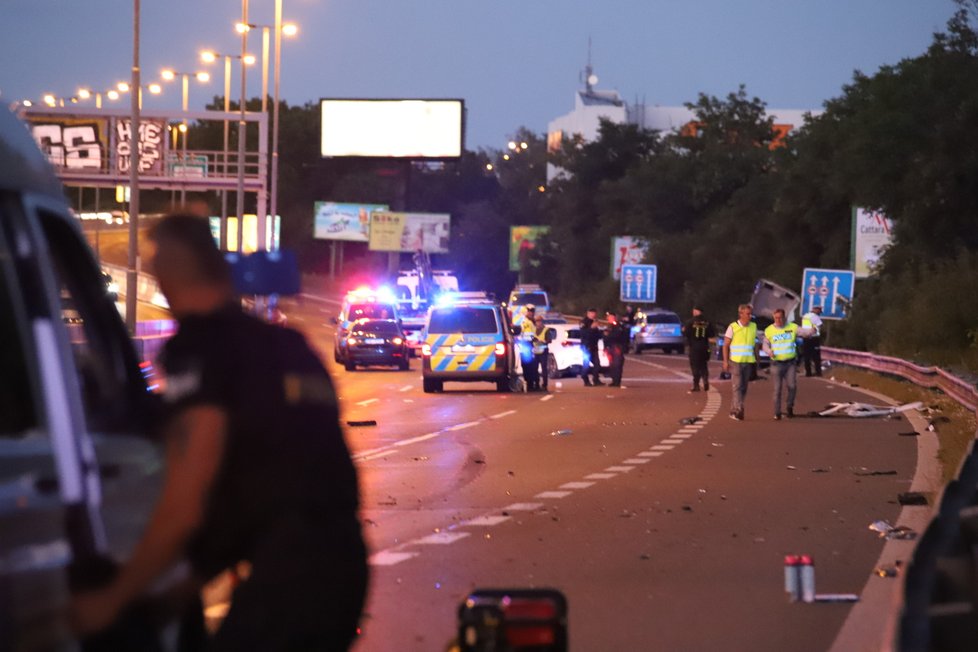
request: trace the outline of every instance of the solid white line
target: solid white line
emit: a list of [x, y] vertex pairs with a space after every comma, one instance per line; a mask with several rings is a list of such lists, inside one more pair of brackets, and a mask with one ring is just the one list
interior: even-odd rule
[[358, 402], [355, 404], [358, 406], [365, 406], [376, 402], [380, 402], [378, 398], [373, 398]]
[[538, 509], [543, 506], [543, 503], [515, 503], [503, 508], [503, 511], [532, 511]]
[[596, 484], [593, 482], [586, 482], [577, 481], [573, 482], [570, 482], [560, 485], [559, 489], [585, 489]]
[[550, 394], [546, 395], [539, 399], [541, 402], [548, 401], [554, 398], [554, 395]]
[[395, 446], [404, 446], [434, 438], [438, 437], [440, 433], [437, 432], [427, 433], [427, 434], [404, 440], [399, 441], [392, 444]]
[[657, 451], [669, 451], [674, 449], [674, 446], [670, 445], [655, 445], [650, 448], [650, 450]]
[[471, 535], [467, 532], [446, 532], [442, 533], [437, 533], [415, 540], [410, 543], [424, 545], [447, 545]]
[[609, 479], [617, 476], [617, 473], [593, 473], [586, 476], [585, 475], [585, 479], [592, 480], [598, 480]]
[[391, 566], [419, 555], [419, 553], [411, 552], [398, 552], [382, 551], [370, 556], [369, 563], [375, 566]]
[[405, 385], [398, 391], [403, 392], [411, 391], [414, 387], [410, 385]]
[[647, 464], [650, 460], [646, 458], [630, 458], [623, 461], [624, 464]]
[[485, 515], [468, 520], [461, 523], [461, 526], [493, 526], [511, 519], [511, 516], [497, 515]]
[[385, 457], [389, 455], [396, 454], [398, 451], [394, 449], [389, 449], [387, 450], [383, 450], [379, 452], [360, 458], [365, 461], [368, 461]]
[[630, 471], [635, 467], [629, 466], [612, 466], [605, 469], [606, 472], [625, 472]]
[[516, 413], [516, 410], [509, 410], [491, 416], [488, 418], [493, 419], [497, 419], [505, 417]]
[[447, 431], [456, 431], [466, 429], [478, 425], [478, 422], [474, 421], [472, 422], [468, 422], [452, 426], [445, 429]]
[[565, 497], [572, 494], [572, 491], [546, 491], [538, 494], [534, 496], [535, 498], [546, 499], [557, 499]]

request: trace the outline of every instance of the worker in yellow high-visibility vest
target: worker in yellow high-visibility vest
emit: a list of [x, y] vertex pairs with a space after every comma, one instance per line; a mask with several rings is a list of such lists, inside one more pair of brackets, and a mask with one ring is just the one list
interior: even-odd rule
[[757, 326], [752, 320], [752, 307], [748, 304], [741, 304], [738, 308], [738, 320], [731, 323], [725, 332], [723, 348], [723, 371], [731, 373], [732, 385], [732, 396], [730, 418], [737, 420], [744, 420], [744, 402], [752, 366], [756, 362], [758, 354]]
[[764, 330], [764, 345], [770, 354], [772, 362], [772, 377], [774, 381], [774, 420], [780, 420], [782, 416], [781, 407], [781, 400], [783, 387], [787, 386], [786, 413], [790, 419], [794, 416], [794, 406], [797, 387], [797, 349], [798, 327], [795, 323], [787, 323], [785, 310], [779, 308], [774, 311], [774, 323]]

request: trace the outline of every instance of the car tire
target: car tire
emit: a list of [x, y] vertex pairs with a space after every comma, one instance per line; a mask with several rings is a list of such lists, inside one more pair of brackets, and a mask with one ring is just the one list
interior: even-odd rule
[[640, 344], [635, 343], [635, 354], [637, 355], [641, 354], [643, 350], [643, 346]]
[[560, 378], [564, 375], [558, 367], [556, 359], [553, 354], [548, 354], [547, 364], [548, 366], [548, 376], [551, 378]]
[[423, 381], [423, 389], [424, 393], [433, 393], [442, 391], [443, 385], [441, 381], [430, 379], [425, 378]]
[[398, 363], [399, 370], [404, 371], [408, 371], [410, 368], [410, 364], [409, 359], [405, 358]]
[[339, 350], [338, 349], [334, 347], [334, 362], [338, 363], [342, 362], [341, 358], [339, 354]]
[[356, 365], [353, 361], [348, 361], [344, 363], [344, 367], [346, 371], [351, 372], [356, 370]]
[[511, 390], [510, 383], [510, 379], [511, 378], [507, 377], [502, 379], [498, 379], [496, 382], [496, 391], [500, 393], [509, 393]]

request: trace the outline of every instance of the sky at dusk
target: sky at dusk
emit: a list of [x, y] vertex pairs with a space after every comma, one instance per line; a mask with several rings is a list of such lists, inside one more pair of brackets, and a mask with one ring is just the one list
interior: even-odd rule
[[[549, 121], [572, 110], [591, 42], [591, 61], [600, 89], [617, 89], [626, 101], [673, 106], [695, 100], [699, 93], [724, 96], [741, 85], [775, 109], [819, 109], [827, 99], [839, 96], [855, 70], [870, 74], [882, 66], [924, 53], [935, 31], [943, 31], [956, 6], [951, 0], [705, 0], [690, 2], [678, 0], [413, 0], [284, 0], [284, 19], [299, 24], [298, 37], [283, 40], [281, 98], [294, 105], [326, 98], [462, 98], [467, 108], [466, 148], [502, 148], [521, 125], [543, 135]], [[133, 39], [133, 1], [119, 0], [0, 0], [0, 101], [37, 100], [46, 92], [69, 97], [81, 86], [103, 91], [131, 75]], [[232, 28], [242, 15], [242, 0], [141, 0], [140, 64], [144, 83], [158, 81], [165, 66], [187, 73], [206, 68], [197, 55], [205, 47], [226, 54], [240, 54], [241, 41]], [[223, 90], [223, 67], [218, 64], [208, 85], [193, 84], [189, 94], [190, 109], [197, 110]], [[249, 23], [270, 24], [274, 21], [274, 0], [249, 0]], [[178, 84], [169, 86], [163, 96], [145, 99], [146, 108], [180, 110], [181, 92]], [[248, 97], [260, 96], [261, 65], [248, 73]], [[261, 36], [256, 30], [249, 38], [249, 51], [261, 57]], [[239, 97], [239, 73], [233, 73], [231, 98]]]

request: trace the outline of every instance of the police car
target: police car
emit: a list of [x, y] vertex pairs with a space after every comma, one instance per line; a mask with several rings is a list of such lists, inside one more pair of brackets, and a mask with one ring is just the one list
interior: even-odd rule
[[344, 364], [348, 361], [347, 350], [348, 342], [351, 326], [362, 319], [399, 319], [396, 300], [392, 292], [382, 289], [373, 289], [361, 287], [347, 293], [344, 298], [339, 315], [333, 319], [333, 323], [337, 326], [334, 341], [334, 360], [338, 363]]
[[[0, 107], [0, 408], [0, 642], [0, 650], [49, 650], [78, 649], [64, 618], [71, 590], [95, 587], [107, 580], [114, 564], [129, 555], [157, 499], [163, 464], [160, 446], [148, 435], [157, 397], [148, 392], [134, 349], [112, 299], [108, 296], [100, 269], [64, 199], [64, 191], [25, 127], [4, 107]], [[65, 296], [78, 316], [76, 323], [66, 324], [61, 311]], [[130, 629], [152, 635], [150, 626], [129, 622]], [[142, 643], [129, 639], [130, 646], [144, 647]]]
[[682, 322], [679, 316], [674, 312], [661, 309], [653, 309], [646, 312], [637, 314], [632, 334], [635, 353], [639, 355], [644, 349], [659, 348], [666, 353], [674, 352], [683, 353], [685, 343], [682, 333]]
[[506, 309], [490, 299], [483, 292], [461, 292], [443, 296], [439, 303], [430, 308], [422, 337], [422, 368], [423, 388], [426, 393], [443, 391], [444, 381], [467, 382], [493, 382], [498, 391], [505, 392], [518, 388], [522, 370], [519, 357], [515, 352], [513, 335]]
[[511, 291], [507, 305], [512, 316], [513, 325], [519, 327], [525, 317], [525, 308], [530, 305], [534, 306], [537, 314], [542, 314], [550, 311], [550, 304], [548, 294], [538, 284], [522, 284], [517, 286]]

